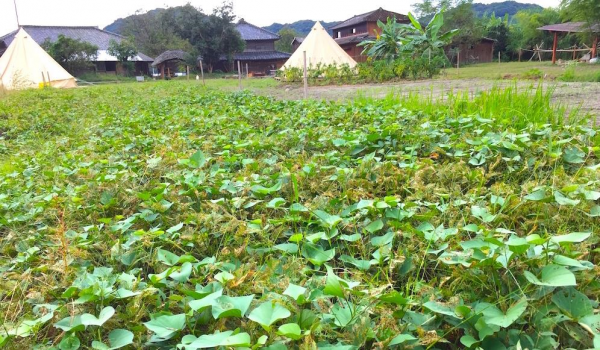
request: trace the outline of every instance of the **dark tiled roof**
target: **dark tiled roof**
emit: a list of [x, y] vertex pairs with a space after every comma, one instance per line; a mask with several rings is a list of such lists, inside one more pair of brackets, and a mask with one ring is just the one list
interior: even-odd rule
[[[286, 60], [290, 58], [291, 54], [278, 51], [257, 51], [255, 52], [246, 52], [234, 54], [233, 59], [241, 61], [263, 61], [282, 60]], [[223, 55], [219, 58], [223, 61], [227, 60], [227, 56]]]
[[233, 55], [235, 60], [246, 61], [259, 61], [280, 60], [289, 59], [291, 56], [291, 54], [278, 51], [258, 51], [256, 52], [245, 52]]
[[396, 18], [397, 21], [401, 23], [408, 23], [409, 21], [408, 17], [405, 15], [389, 11], [380, 8], [370, 12], [355, 16], [329, 29], [333, 30], [347, 27], [356, 25], [361, 23], [368, 22], [375, 22], [379, 20], [383, 22], [386, 22], [388, 18]]
[[540, 30], [544, 31], [559, 32], [578, 33], [590, 31], [595, 32], [600, 32], [600, 24], [589, 26], [584, 22], [567, 22], [567, 23], [548, 25], [538, 28]]
[[274, 33], [269, 31], [246, 22], [242, 18], [236, 26], [243, 40], [248, 41], [279, 40], [280, 36]]
[[344, 45], [354, 43], [359, 43], [365, 40], [369, 39], [373, 39], [376, 38], [372, 36], [371, 37], [369, 33], [361, 33], [363, 34], [359, 34], [340, 38], [335, 39], [336, 43], [338, 43], [338, 45]]
[[[23, 25], [22, 27], [40, 46], [45, 40], [56, 41], [60, 35], [90, 43], [98, 47], [99, 50], [107, 50], [111, 40], [121, 41], [124, 37], [117, 34], [102, 30], [96, 27], [88, 26], [37, 26]], [[17, 30], [0, 38], [0, 41], [4, 41], [7, 46], [12, 42], [17, 32]], [[153, 61], [153, 59], [141, 53], [137, 54], [145, 61]]]

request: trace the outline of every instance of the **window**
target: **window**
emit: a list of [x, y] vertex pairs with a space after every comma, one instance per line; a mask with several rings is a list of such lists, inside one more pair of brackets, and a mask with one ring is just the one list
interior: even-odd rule
[[352, 31], [353, 34], [356, 34], [356, 28], [353, 28]]
[[341, 33], [342, 35], [341, 31], [338, 31], [337, 34], [337, 38], [341, 38]]

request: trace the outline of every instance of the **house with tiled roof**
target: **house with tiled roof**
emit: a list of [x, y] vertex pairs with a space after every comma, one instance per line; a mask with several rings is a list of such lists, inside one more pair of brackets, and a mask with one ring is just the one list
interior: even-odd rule
[[359, 15], [354, 16], [331, 28], [335, 41], [353, 58], [358, 62], [362, 62], [366, 60], [366, 56], [362, 55], [363, 47], [357, 45], [363, 41], [369, 39], [374, 39], [376, 35], [381, 33], [381, 29], [377, 25], [377, 21], [387, 22], [388, 18], [395, 18], [398, 23], [410, 23], [409, 18], [405, 15], [379, 8], [379, 9]]
[[[111, 39], [119, 42], [125, 38], [120, 35], [102, 30], [97, 27], [89, 26], [43, 26], [23, 25], [22, 27], [29, 35], [34, 40], [40, 45], [47, 41], [53, 42], [57, 40], [60, 35], [70, 38], [90, 43], [98, 47], [97, 58], [94, 62], [96, 71], [104, 73], [116, 73], [118, 65], [118, 59], [107, 53]], [[148, 74], [149, 65], [153, 62], [152, 58], [140, 52], [131, 60], [135, 62], [135, 68], [138, 73]], [[15, 31], [0, 37], [0, 56], [13, 40], [17, 32]]]
[[234, 55], [234, 66], [236, 70], [238, 60], [245, 71], [247, 64], [249, 73], [253, 75], [263, 75], [275, 70], [281, 68], [290, 57], [291, 53], [280, 52], [275, 49], [275, 42], [280, 39], [279, 35], [249, 23], [242, 19], [236, 24], [236, 28], [245, 42], [246, 46], [244, 52], [239, 53]]

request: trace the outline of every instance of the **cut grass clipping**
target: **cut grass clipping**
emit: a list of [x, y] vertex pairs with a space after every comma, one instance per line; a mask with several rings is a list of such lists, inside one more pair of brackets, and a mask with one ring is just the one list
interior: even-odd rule
[[12, 348], [106, 349], [139, 348], [367, 349], [388, 347], [421, 349], [484, 348], [600, 348], [598, 221], [600, 216], [600, 135], [581, 118], [564, 119], [564, 110], [552, 108], [547, 91], [496, 90], [471, 99], [452, 98], [443, 103], [416, 98], [358, 99], [352, 102], [280, 101], [247, 93], [225, 93], [182, 82], [107, 86], [63, 91], [50, 90], [15, 93], [0, 99], [0, 246], [0, 344]]

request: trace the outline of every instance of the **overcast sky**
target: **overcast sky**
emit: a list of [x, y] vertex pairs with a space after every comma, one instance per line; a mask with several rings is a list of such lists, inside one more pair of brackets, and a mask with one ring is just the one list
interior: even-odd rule
[[[190, 2], [195, 6], [200, 7], [206, 12], [211, 12], [213, 8], [220, 4], [223, 0], [106, 0], [102, 1], [80, 0], [16, 0], [21, 25], [35, 25], [98, 26], [102, 28], [117, 19], [133, 14], [138, 10], [150, 10], [158, 7], [177, 6]], [[235, 13], [249, 22], [261, 26], [267, 26], [274, 22], [287, 23], [305, 19], [329, 21], [344, 20], [358, 14], [364, 13], [380, 7], [396, 12], [405, 13], [411, 10], [411, 4], [420, 0], [378, 0], [368, 1], [346, 0], [234, 0]], [[18, 28], [14, 12], [13, 0], [0, 0], [0, 36]], [[560, 0], [527, 0], [522, 2], [536, 3], [545, 7], [551, 7], [558, 6]], [[474, 1], [488, 3], [499, 1], [487, 0]]]

